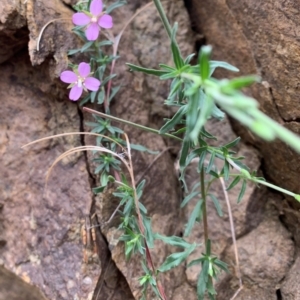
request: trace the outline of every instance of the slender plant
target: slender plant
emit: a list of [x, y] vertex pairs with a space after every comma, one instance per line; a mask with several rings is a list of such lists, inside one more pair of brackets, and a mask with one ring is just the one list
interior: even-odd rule
[[[170, 53], [173, 59], [173, 65], [158, 63], [158, 69], [151, 69], [127, 63], [130, 70], [158, 77], [158, 80], [167, 80], [171, 82], [168, 97], [163, 104], [177, 108], [176, 113], [158, 130], [117, 118], [110, 114], [110, 103], [116, 96], [122, 86], [113, 86], [113, 79], [117, 76], [114, 72], [119, 44], [122, 34], [131, 19], [116, 38], [109, 30], [113, 25], [113, 20], [109, 13], [127, 3], [123, 0], [119, 0], [109, 5], [104, 5], [101, 0], [81, 0], [73, 7], [77, 10], [72, 19], [75, 26], [73, 31], [83, 42], [82, 47], [68, 51], [71, 62], [69, 66], [73, 69], [62, 72], [60, 79], [70, 86], [69, 100], [76, 101], [82, 97], [81, 106], [88, 102], [97, 103], [102, 112], [83, 107], [84, 110], [93, 114], [94, 122], [87, 122], [96, 138], [96, 145], [78, 147], [70, 150], [58, 157], [51, 168], [61, 159], [67, 155], [80, 151], [94, 151], [95, 174], [99, 175], [99, 186], [94, 188], [95, 193], [102, 193], [110, 180], [117, 185], [114, 195], [120, 199], [119, 210], [122, 219], [118, 228], [124, 232], [120, 239], [125, 243], [125, 256], [128, 260], [134, 253], [140, 253], [144, 274], [139, 279], [143, 293], [142, 299], [146, 299], [150, 286], [158, 299], [167, 299], [161, 278], [164, 273], [185, 262], [200, 244], [188, 243], [185, 239], [191, 232], [196, 222], [202, 222], [204, 232], [203, 237], [204, 253], [198, 258], [190, 262], [187, 267], [200, 264], [201, 268], [197, 283], [197, 297], [203, 300], [206, 294], [211, 299], [215, 299], [216, 293], [214, 282], [220, 272], [227, 271], [227, 265], [212, 253], [208, 219], [208, 201], [213, 201], [218, 214], [222, 216], [219, 200], [210, 190], [212, 182], [221, 180], [226, 200], [228, 191], [241, 182], [241, 187], [237, 200], [238, 204], [242, 199], [248, 183], [253, 182], [258, 185], [264, 185], [291, 196], [300, 201], [299, 195], [266, 182], [264, 178], [256, 176], [256, 172], [251, 170], [243, 163], [244, 157], [237, 156], [234, 147], [239, 143], [240, 138], [218, 146], [212, 146], [210, 141], [218, 139], [205, 129], [206, 120], [213, 118], [221, 121], [226, 113], [238, 121], [263, 140], [270, 141], [279, 138], [300, 153], [300, 140], [298, 136], [280, 125], [261, 112], [257, 101], [241, 92], [243, 88], [261, 80], [255, 75], [220, 80], [212, 77], [216, 68], [222, 68], [234, 72], [240, 71], [226, 62], [210, 60], [212, 46], [203, 46], [198, 53], [198, 61], [196, 65], [190, 64], [194, 54], [183, 57], [176, 39], [177, 23], [171, 26], [160, 0], [153, 0], [170, 41]], [[184, 230], [184, 237], [166, 236], [152, 232], [151, 219], [147, 214], [147, 210], [141, 201], [146, 182], [142, 179], [137, 186], [132, 168], [131, 151], [136, 150], [157, 154], [141, 145], [130, 144], [127, 136], [119, 127], [112, 125], [112, 121], [134, 126], [142, 130], [167, 137], [181, 142], [179, 163], [180, 167], [180, 179], [186, 194], [180, 206], [187, 206], [193, 198], [198, 198]], [[156, 239], [182, 250], [168, 256], [161, 266], [156, 266], [149, 249], [153, 247]], [[185, 179], [185, 171], [194, 159], [198, 161], [197, 170], [199, 174], [199, 181], [189, 192]], [[89, 61], [76, 64], [78, 53], [84, 53]], [[216, 168], [215, 159], [219, 159], [224, 163], [220, 169]], [[122, 171], [121, 164], [125, 166], [130, 178]], [[107, 46], [111, 46], [111, 55], [108, 54]]]

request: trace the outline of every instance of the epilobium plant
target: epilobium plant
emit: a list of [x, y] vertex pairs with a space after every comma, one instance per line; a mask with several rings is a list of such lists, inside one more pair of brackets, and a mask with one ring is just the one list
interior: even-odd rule
[[69, 96], [70, 100], [76, 101], [81, 97], [83, 90], [97, 91], [99, 89], [101, 82], [97, 79], [93, 77], [89, 76], [91, 75], [91, 69], [89, 64], [83, 62], [78, 65], [78, 68], [74, 67], [74, 72], [70, 71], [66, 71], [62, 72], [60, 78], [63, 82], [67, 83], [71, 83], [70, 84], [69, 88], [71, 88]]
[[[207, 201], [213, 200], [217, 211], [221, 217], [219, 200], [209, 191], [213, 181], [220, 180], [225, 191], [231, 189], [241, 181], [242, 185], [237, 201], [241, 201], [245, 192], [247, 183], [251, 181], [257, 184], [262, 184], [287, 194], [300, 201], [300, 196], [271, 184], [259, 177], [242, 162], [244, 158], [236, 155], [232, 148], [238, 144], [240, 138], [217, 147], [210, 145], [210, 140], [218, 139], [205, 130], [205, 122], [211, 118], [224, 119], [224, 111], [237, 120], [262, 139], [269, 141], [279, 138], [300, 153], [300, 138], [278, 124], [260, 111], [256, 100], [243, 94], [240, 89], [260, 80], [257, 76], [240, 77], [230, 80], [225, 79], [219, 80], [212, 77], [216, 68], [223, 68], [235, 72], [239, 70], [228, 63], [210, 60], [211, 46], [203, 46], [199, 52], [197, 65], [191, 65], [192, 54], [183, 59], [176, 38], [177, 24], [171, 27], [161, 4], [160, 0], [153, 0], [170, 40], [170, 53], [173, 58], [173, 65], [158, 64], [159, 69], [148, 69], [128, 63], [129, 68], [133, 71], [145, 73], [152, 76], [157, 76], [159, 80], [171, 80], [170, 91], [164, 105], [175, 106], [177, 111], [172, 118], [168, 120], [159, 131], [157, 130], [116, 118], [110, 115], [110, 103], [120, 89], [119, 85], [112, 88], [112, 79], [117, 75], [113, 73], [120, 34], [116, 39], [108, 32], [109, 40], [103, 39], [102, 30], [112, 28], [113, 21], [109, 13], [114, 9], [126, 3], [120, 0], [105, 8], [101, 0], [80, 1], [75, 7], [79, 11], [71, 18], [76, 26], [73, 31], [83, 40], [83, 47], [69, 51], [69, 56], [79, 53], [87, 53], [91, 59], [89, 63], [82, 62], [71, 71], [62, 72], [61, 81], [72, 84], [69, 99], [75, 101], [82, 97], [83, 90], [89, 93], [80, 101], [81, 106], [89, 101], [102, 105], [106, 114], [85, 108], [83, 109], [94, 114], [95, 122], [87, 123], [97, 137], [97, 145], [80, 147], [64, 154], [65, 155], [81, 150], [97, 150], [101, 152], [93, 158], [97, 165], [95, 173], [100, 175], [100, 185], [94, 189], [94, 193], [101, 193], [109, 181], [114, 181], [118, 185], [114, 195], [120, 199], [121, 223], [119, 227], [124, 233], [120, 240], [125, 242], [125, 255], [128, 260], [137, 251], [142, 257], [142, 266], [145, 273], [139, 280], [143, 288], [143, 299], [146, 299], [149, 285], [159, 299], [168, 299], [160, 280], [162, 274], [184, 262], [199, 245], [195, 243], [190, 244], [183, 238], [175, 236], [168, 237], [152, 232], [151, 220], [147, 214], [147, 210], [141, 202], [145, 181], [143, 180], [136, 186], [132, 167], [131, 150], [135, 150], [153, 152], [140, 145], [131, 145], [121, 129], [111, 125], [111, 120], [115, 120], [158, 134], [181, 141], [180, 160], [181, 180], [186, 193], [181, 205], [183, 207], [196, 197], [198, 201], [194, 208], [184, 231], [184, 237], [189, 235], [195, 223], [199, 221], [203, 221], [205, 252], [199, 257], [188, 265], [200, 264], [202, 268], [198, 277], [197, 290], [198, 299], [203, 299], [206, 293], [210, 299], [215, 299], [216, 292], [213, 283], [221, 270], [227, 271], [227, 265], [211, 253], [211, 243], [209, 235], [207, 216]], [[156, 267], [149, 250], [154, 244], [156, 238], [168, 244], [181, 248], [181, 251], [169, 255], [161, 266]], [[185, 182], [185, 170], [194, 158], [198, 158], [199, 183], [189, 191]], [[130, 180], [121, 172], [120, 161], [125, 165], [130, 175]], [[111, 55], [107, 55], [101, 47], [111, 45], [113, 50]], [[222, 169], [216, 169], [215, 158], [223, 160]], [[107, 65], [111, 65], [110, 72], [107, 72]], [[174, 130], [180, 124], [180, 130]]]
[[98, 38], [101, 28], [105, 28], [108, 29], [113, 27], [112, 17], [104, 12], [103, 11], [103, 5], [102, 0], [93, 0], [90, 4], [89, 11], [84, 11], [77, 13], [73, 14], [72, 20], [75, 25], [81, 26], [85, 26], [85, 32], [87, 40], [94, 41]]

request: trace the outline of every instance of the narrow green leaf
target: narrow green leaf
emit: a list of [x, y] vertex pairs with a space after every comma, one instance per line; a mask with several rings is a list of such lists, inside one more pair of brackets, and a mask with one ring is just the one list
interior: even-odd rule
[[109, 40], [104, 40], [102, 41], [97, 43], [97, 47], [99, 47], [113, 45], [113, 42]]
[[187, 157], [186, 162], [186, 166], [187, 166], [191, 163], [194, 158], [198, 157], [203, 153], [201, 152], [206, 151], [207, 147], [201, 147], [196, 149], [195, 148], [192, 152], [191, 151]]
[[182, 68], [184, 66], [184, 62], [182, 56], [181, 56], [179, 47], [176, 41], [176, 34], [178, 26], [178, 24], [176, 21], [172, 30], [171, 37], [171, 47], [173, 58], [174, 63], [176, 67], [178, 70]]
[[183, 239], [183, 238], [175, 236], [164, 236], [157, 233], [154, 235], [154, 239], [158, 239], [161, 240], [167, 244], [178, 247], [187, 248], [191, 247], [191, 244], [190, 244]]
[[217, 258], [214, 262], [215, 265], [219, 268], [225, 271], [225, 272], [229, 272], [228, 268], [226, 263], [218, 259]]
[[209, 163], [206, 169], [206, 173], [209, 173], [214, 165], [215, 156], [215, 152], [212, 152], [211, 155]]
[[219, 178], [220, 177], [218, 173], [216, 171], [212, 170], [211, 171], [210, 169], [209, 174], [216, 178]]
[[180, 79], [181, 78], [176, 78], [172, 81], [171, 85], [170, 92], [168, 96], [168, 99], [172, 97], [179, 89], [181, 87], [182, 83]]
[[88, 93], [88, 95], [82, 100], [81, 100], [79, 105], [82, 106], [87, 103], [90, 99], [90, 93]]
[[121, 86], [117, 86], [113, 88], [112, 87], [111, 93], [109, 97], [109, 102], [113, 101], [112, 100], [118, 92], [120, 90]]
[[240, 88], [246, 87], [254, 83], [254, 82], [258, 82], [260, 79], [261, 78], [255, 75], [248, 75], [250, 76], [245, 76], [232, 79], [233, 80], [223, 81], [223, 83], [221, 86], [221, 91], [226, 94], [231, 94], [237, 90], [242, 89]]
[[94, 103], [97, 93], [97, 91], [94, 91], [90, 93], [91, 101], [93, 103]]
[[170, 120], [165, 124], [162, 127], [159, 132], [159, 134], [164, 134], [168, 132], [174, 128], [182, 119], [186, 113], [187, 109], [187, 105], [184, 105], [180, 107], [171, 120]]
[[[249, 167], [248, 167], [239, 160], [236, 158], [232, 158], [232, 159], [235, 163], [236, 164], [242, 169], [243, 169], [249, 172], [250, 171]], [[244, 160], [244, 157], [243, 158]]]
[[186, 167], [186, 160], [190, 147], [190, 141], [186, 139], [184, 139], [182, 146], [180, 157], [179, 164], [180, 164], [180, 168], [182, 169]]
[[212, 60], [208, 63], [210, 63], [210, 76], [212, 75], [215, 70], [215, 69], [219, 67], [220, 68], [226, 69], [230, 71], [237, 72], [239, 72], [239, 69], [235, 67], [228, 63], [221, 61], [212, 61]]
[[149, 75], [160, 76], [168, 73], [168, 72], [160, 70], [152, 69], [145, 68], [128, 63], [125, 64], [128, 65], [130, 69], [130, 70], [135, 71], [141, 72]]
[[202, 258], [197, 259], [193, 260], [187, 264], [187, 268], [191, 267], [195, 265], [201, 264], [204, 260], [203, 256]]
[[195, 191], [197, 192], [193, 192], [186, 196], [183, 200], [180, 206], [182, 208], [192, 199], [196, 196], [200, 194], [199, 191]]
[[217, 138], [208, 132], [206, 130], [204, 126], [203, 126], [201, 130], [201, 135], [205, 137], [206, 138], [210, 139], [217, 140]]
[[187, 222], [185, 230], [184, 235], [185, 237], [189, 235], [196, 221], [196, 220], [199, 216], [201, 211], [203, 201], [202, 199], [198, 201], [194, 208], [188, 220], [188, 224]]
[[132, 197], [128, 198], [128, 199], [125, 206], [123, 210], [124, 215], [130, 214], [132, 210], [134, 207], [134, 201]]
[[182, 252], [174, 253], [167, 257], [167, 258], [164, 262], [159, 269], [160, 272], [164, 272], [176, 267], [180, 264], [193, 252], [196, 247], [196, 244], [192, 244], [189, 248]]
[[167, 65], [163, 64], [159, 64], [159, 67], [165, 70], [166, 71], [167, 71], [169, 72], [167, 73], [172, 72], [177, 70], [173, 67], [171, 67]]
[[106, 14], [110, 14], [110, 12], [111, 12], [115, 9], [124, 5], [125, 4], [127, 4], [127, 1], [123, 0], [124, 1], [120, 0], [122, 1], [118, 0], [120, 1], [114, 3], [107, 7], [107, 9], [105, 11]]
[[238, 198], [237, 203], [240, 203], [245, 193], [246, 189], [247, 182], [244, 178], [242, 185]]
[[214, 103], [213, 105], [213, 109], [212, 107], [211, 115], [212, 117], [217, 119], [219, 120], [223, 120], [225, 116], [225, 113], [218, 108]]
[[147, 214], [147, 210], [145, 206], [140, 202], [139, 203], [139, 208], [141, 212], [145, 215]]
[[191, 133], [194, 129], [197, 122], [198, 115], [199, 111], [199, 103], [201, 99], [199, 98], [201, 97], [199, 89], [193, 94], [193, 95], [189, 97], [188, 107], [187, 112], [186, 120], [187, 130], [189, 133], [189, 138], [191, 138], [190, 135]]
[[205, 81], [208, 77], [209, 79], [210, 72], [210, 68], [209, 59], [212, 51], [212, 47], [210, 46], [202, 46], [200, 50], [199, 58], [200, 76], [201, 74], [202, 81]]
[[239, 137], [238, 137], [231, 142], [224, 145], [223, 147], [229, 149], [229, 148], [233, 148], [235, 146], [240, 142], [241, 138]]
[[92, 189], [93, 193], [95, 194], [102, 193], [104, 190], [106, 186], [104, 185], [105, 186], [100, 186]]
[[189, 55], [185, 58], [184, 62], [185, 64], [189, 64], [191, 60], [195, 55], [195, 53], [193, 53]]
[[197, 287], [197, 294], [199, 298], [199, 299], [203, 299], [206, 290], [208, 279], [209, 274], [208, 276], [209, 261], [207, 260], [205, 260], [202, 265], [202, 269], [200, 274], [198, 278]]
[[131, 149], [134, 150], [142, 152], [146, 152], [150, 154], [159, 154], [159, 151], [154, 151], [147, 148], [141, 145], [135, 144], [130, 144]]
[[227, 160], [225, 160], [224, 163], [224, 168], [223, 166], [222, 172], [224, 175], [224, 179], [226, 182], [229, 178], [229, 176], [230, 166]]
[[90, 42], [85, 43], [80, 50], [81, 54], [82, 53], [84, 52], [94, 44], [94, 41], [90, 41]]
[[152, 230], [151, 219], [146, 217], [143, 217], [143, 222], [145, 226], [146, 232], [146, 237], [147, 243], [149, 247], [149, 248], [153, 248], [154, 246], [154, 236]]
[[197, 118], [196, 124], [195, 124], [193, 129], [191, 133], [190, 134], [191, 139], [194, 140], [198, 138], [199, 133], [206, 122], [208, 118], [210, 118], [214, 103], [211, 98], [206, 96], [202, 90], [200, 90], [200, 101], [202, 101], [202, 106], [201, 104], [200, 112]]
[[169, 72], [160, 76], [159, 79], [161, 80], [165, 80], [172, 79], [178, 76], [178, 71], [176, 70], [172, 72]]
[[241, 178], [242, 177], [239, 176], [235, 177], [226, 190], [229, 191], [230, 190], [238, 184]]
[[67, 55], [69, 55], [67, 56], [73, 55], [81, 51], [81, 49], [71, 49], [73, 50], [69, 50]]
[[143, 191], [146, 181], [145, 179], [141, 181], [138, 185], [136, 189], [136, 192], [139, 199], [141, 198]]
[[199, 158], [198, 167], [198, 172], [200, 173], [203, 167], [204, 162], [207, 154], [208, 153], [206, 149], [205, 151], [202, 152]]
[[224, 216], [223, 215], [223, 212], [219, 201], [218, 200], [215, 196], [216, 195], [210, 194], [208, 194], [212, 200], [213, 202], [217, 212], [220, 217]]
[[101, 83], [102, 88], [104, 86], [105, 86], [106, 83], [110, 80], [116, 77], [118, 75], [116, 74], [112, 74], [108, 76], [104, 79], [103, 80]]
[[102, 87], [99, 93], [98, 92], [97, 103], [99, 104], [103, 104], [105, 97], [105, 93], [103, 88]]

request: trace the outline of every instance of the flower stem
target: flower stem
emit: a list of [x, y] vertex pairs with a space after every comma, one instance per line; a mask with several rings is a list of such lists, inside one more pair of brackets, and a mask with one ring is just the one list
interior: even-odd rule
[[154, 3], [160, 16], [160, 17], [170, 39], [171, 39], [172, 31], [171, 26], [169, 22], [167, 17], [160, 0], [153, 0]]
[[102, 113], [86, 107], [83, 107], [83, 110], [88, 112], [94, 114], [101, 116], [101, 117], [105, 118], [118, 122], [138, 128], [142, 130], [157, 134], [163, 136], [169, 137], [170, 138], [175, 139], [182, 142], [182, 139], [176, 136], [169, 134], [160, 134], [158, 130], [148, 127], [138, 124], [131, 122], [126, 120], [120, 119], [116, 117]]
[[[200, 176], [201, 188], [201, 192], [203, 203], [203, 207], [202, 211], [203, 221], [204, 237], [205, 241], [205, 247], [207, 247], [208, 237], [208, 231], [207, 212], [206, 198], [205, 183], [205, 176], [204, 169], [202, 166]], [[206, 254], [207, 252], [208, 248], [207, 250], [206, 248]]]
[[251, 180], [256, 183], [264, 185], [278, 191], [293, 197], [295, 197], [297, 194], [294, 193], [278, 186], [272, 184], [262, 180], [255, 179]]

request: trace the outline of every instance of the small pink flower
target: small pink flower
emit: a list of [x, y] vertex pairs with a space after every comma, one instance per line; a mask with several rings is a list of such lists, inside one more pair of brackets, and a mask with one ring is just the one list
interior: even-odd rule
[[83, 90], [87, 91], [87, 89], [91, 91], [96, 91], [98, 90], [101, 83], [98, 79], [89, 76], [90, 74], [90, 65], [86, 63], [83, 62], [78, 65], [78, 72], [76, 69], [75, 72], [71, 71], [65, 71], [61, 73], [60, 78], [63, 82], [72, 84], [70, 85], [71, 89], [69, 95], [69, 99], [73, 101], [76, 101], [81, 97]]
[[85, 33], [88, 40], [91, 41], [97, 40], [101, 27], [104, 28], [112, 28], [113, 24], [112, 17], [102, 12], [103, 8], [103, 5], [102, 0], [93, 0], [90, 5], [90, 12], [85, 12], [75, 13], [72, 18], [73, 23], [76, 25], [83, 26], [87, 25]]

